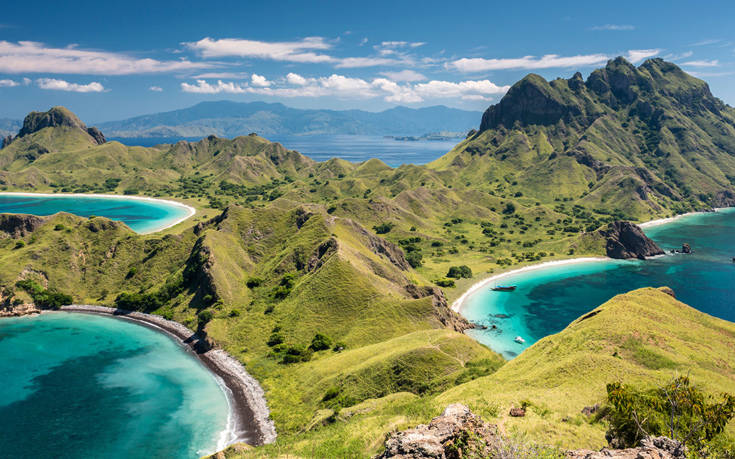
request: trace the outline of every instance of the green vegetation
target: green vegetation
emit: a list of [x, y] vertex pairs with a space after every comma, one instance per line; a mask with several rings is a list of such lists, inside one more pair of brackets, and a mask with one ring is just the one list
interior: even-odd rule
[[34, 302], [38, 307], [52, 309], [58, 309], [62, 306], [72, 304], [73, 300], [71, 296], [52, 289], [46, 289], [34, 281], [29, 279], [17, 281], [15, 286], [24, 290], [30, 295]]

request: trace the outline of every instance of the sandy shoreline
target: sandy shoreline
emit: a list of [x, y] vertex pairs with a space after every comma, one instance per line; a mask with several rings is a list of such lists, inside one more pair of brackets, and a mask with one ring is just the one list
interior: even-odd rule
[[193, 354], [219, 379], [225, 390], [230, 408], [227, 428], [220, 437], [218, 449], [223, 449], [232, 443], [243, 442], [256, 446], [274, 442], [276, 438], [276, 430], [269, 411], [263, 390], [257, 381], [249, 375], [241, 363], [222, 349], [210, 349], [195, 332], [178, 323], [159, 316], [101, 306], [87, 305], [70, 305], [61, 307], [61, 311], [104, 315], [132, 321], [167, 334], [172, 337]]
[[[461, 314], [462, 307], [468, 297], [489, 283], [516, 274], [533, 270], [546, 268], [552, 266], [605, 261], [610, 261], [612, 258], [602, 257], [582, 257], [569, 259], [549, 261], [531, 265], [498, 274], [482, 280], [474, 284], [457, 299], [452, 303], [451, 308], [454, 311]], [[648, 228], [668, 224], [687, 216], [709, 213], [708, 211], [702, 211], [698, 212], [691, 212], [671, 217], [652, 220], [642, 223], [636, 224], [642, 228]], [[717, 212], [723, 210], [722, 208], [716, 208], [712, 211]]]
[[36, 197], [70, 197], [107, 198], [129, 200], [129, 199], [143, 201], [158, 203], [163, 203], [186, 210], [187, 214], [165, 226], [138, 233], [139, 234], [149, 234], [165, 230], [174, 226], [186, 220], [196, 214], [196, 208], [180, 202], [167, 199], [162, 199], [143, 196], [129, 195], [99, 194], [71, 193], [45, 193], [23, 192], [1, 192], [0, 196], [5, 195]]
[[608, 261], [612, 259], [605, 257], [582, 257], [569, 259], [548, 261], [519, 268], [494, 275], [484, 279], [474, 284], [457, 299], [452, 303], [451, 308], [455, 312], [460, 313], [463, 305], [467, 298], [488, 284], [516, 274], [542, 269], [554, 266], [577, 264], [595, 262]]

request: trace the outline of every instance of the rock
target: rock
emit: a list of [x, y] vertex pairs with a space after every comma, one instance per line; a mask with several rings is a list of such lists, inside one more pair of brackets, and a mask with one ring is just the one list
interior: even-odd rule
[[509, 414], [512, 417], [525, 417], [526, 412], [525, 408], [515, 408], [515, 407], [510, 409]]
[[390, 434], [385, 443], [385, 451], [374, 458], [396, 458], [407, 459], [430, 458], [444, 459], [466, 457], [494, 457], [495, 446], [499, 438], [496, 426], [490, 425], [474, 414], [465, 406], [461, 404], [452, 404], [445, 409], [441, 416], [435, 418], [427, 425], [420, 425], [415, 428]]
[[475, 328], [475, 326], [450, 308], [442, 290], [440, 288], [431, 286], [424, 286], [420, 287], [413, 284], [407, 284], [404, 288], [411, 297], [417, 299], [423, 298], [431, 296], [432, 298], [433, 311], [434, 315], [444, 327], [453, 329], [458, 332], [462, 332], [469, 329]]
[[2, 139], [2, 145], [0, 146], [0, 150], [2, 148], [4, 148], [9, 145], [12, 142], [13, 138], [10, 134]]
[[84, 123], [74, 114], [64, 107], [57, 106], [52, 108], [46, 112], [32, 112], [25, 117], [23, 124], [16, 138], [24, 137], [47, 127], [64, 127], [80, 129], [90, 135], [96, 144], [101, 144], [106, 142], [105, 138], [98, 129], [93, 127], [88, 129]]
[[592, 406], [587, 406], [582, 409], [581, 413], [587, 416], [591, 416], [591, 415], [596, 413], [599, 410], [600, 406], [599, 404], [596, 404]]
[[684, 243], [682, 246], [681, 253], [687, 254], [691, 254], [692, 252], [690, 245], [688, 243]]
[[623, 221], [611, 222], [605, 229], [598, 230], [602, 236], [606, 239], [606, 252], [608, 257], [619, 259], [625, 259], [632, 258], [645, 259], [646, 257], [664, 254], [664, 252], [656, 243], [646, 236], [638, 226], [629, 222]]
[[674, 298], [676, 298], [675, 293], [670, 287], [662, 286], [664, 287], [659, 287], [658, 290], [662, 291], [662, 292], [667, 294]]
[[19, 214], [0, 214], [0, 238], [5, 237], [16, 238], [25, 237], [34, 231], [44, 223], [46, 222], [46, 218], [31, 215]]
[[679, 442], [665, 437], [647, 437], [641, 441], [641, 446], [635, 448], [619, 449], [612, 449], [604, 448], [600, 451], [584, 450], [568, 451], [566, 457], [569, 459], [602, 459], [607, 458], [630, 459], [685, 459], [687, 454], [687, 448]]

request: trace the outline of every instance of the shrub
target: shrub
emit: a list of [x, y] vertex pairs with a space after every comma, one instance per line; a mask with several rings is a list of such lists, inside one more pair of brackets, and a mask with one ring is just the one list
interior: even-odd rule
[[435, 284], [441, 287], [454, 287], [456, 282], [452, 279], [448, 279], [444, 278], [445, 279], [436, 279]]
[[205, 325], [209, 322], [214, 318], [214, 312], [208, 309], [206, 309], [201, 311], [197, 314], [198, 323], [200, 327]]
[[407, 254], [406, 257], [407, 262], [414, 268], [418, 268], [418, 267], [422, 266], [422, 261], [423, 257], [421, 252], [419, 251], [412, 251]]
[[335, 398], [339, 395], [340, 391], [340, 387], [333, 386], [328, 389], [322, 399], [322, 401], [327, 401], [331, 400]]
[[251, 289], [255, 288], [259, 286], [263, 283], [263, 279], [256, 277], [250, 277], [246, 282], [246, 286]]
[[321, 333], [317, 333], [312, 340], [311, 345], [310, 343], [309, 349], [316, 351], [326, 350], [331, 347], [332, 341], [329, 337]]
[[126, 279], [132, 278], [132, 277], [136, 275], [138, 271], [137, 267], [131, 267], [126, 275]]
[[509, 215], [515, 213], [516, 209], [514, 204], [512, 203], [507, 203], [503, 209], [501, 213]]
[[25, 242], [21, 240], [18, 240], [15, 245], [15, 249], [19, 249], [25, 247]]
[[284, 338], [283, 337], [280, 333], [275, 332], [270, 335], [270, 336], [266, 343], [269, 347], [271, 347], [275, 346], [284, 342]]
[[446, 277], [458, 279], [463, 278], [472, 278], [472, 271], [468, 266], [464, 265], [454, 266], [450, 267], [446, 276]]
[[386, 234], [390, 232], [394, 226], [392, 223], [382, 223], [379, 225], [373, 226], [374, 231], [378, 234]]
[[71, 295], [65, 294], [52, 289], [45, 289], [35, 281], [28, 279], [17, 281], [16, 286], [26, 291], [31, 297], [36, 305], [41, 308], [58, 309], [64, 305], [68, 305], [73, 303], [73, 299]]
[[687, 376], [679, 376], [664, 386], [647, 390], [639, 390], [620, 383], [607, 384], [607, 404], [599, 416], [605, 415], [610, 425], [608, 435], [623, 446], [636, 446], [643, 437], [665, 435], [697, 450], [702, 450], [706, 444], [723, 432], [727, 424], [735, 415], [735, 397], [729, 394], [723, 394], [720, 401], [706, 395], [693, 385]]
[[305, 362], [310, 360], [313, 352], [309, 349], [305, 349], [301, 347], [297, 346], [291, 346], [286, 349], [285, 354], [282, 359], [281, 363], [285, 364], [289, 364], [301, 362]]
[[332, 349], [335, 352], [340, 352], [345, 349], [346, 349], [347, 345], [343, 342], [336, 342]]
[[65, 225], [61, 224], [56, 224], [54, 227], [54, 231], [61, 231], [66, 229]]

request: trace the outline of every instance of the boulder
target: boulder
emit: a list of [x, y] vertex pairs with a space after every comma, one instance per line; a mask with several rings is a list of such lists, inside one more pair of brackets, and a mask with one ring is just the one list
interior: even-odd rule
[[656, 243], [646, 236], [638, 226], [632, 223], [624, 221], [611, 222], [605, 229], [598, 230], [602, 236], [606, 239], [606, 253], [608, 257], [619, 259], [627, 259], [632, 258], [645, 259], [646, 257], [664, 254], [664, 252]]
[[608, 458], [629, 459], [685, 459], [687, 456], [687, 448], [679, 442], [666, 437], [648, 437], [641, 440], [640, 447], [621, 449], [612, 449], [604, 448], [600, 451], [582, 450], [569, 451], [566, 455], [567, 459], [604, 459]]
[[687, 254], [691, 254], [692, 252], [692, 250], [689, 244], [688, 243], [684, 243], [682, 246], [681, 253]]

